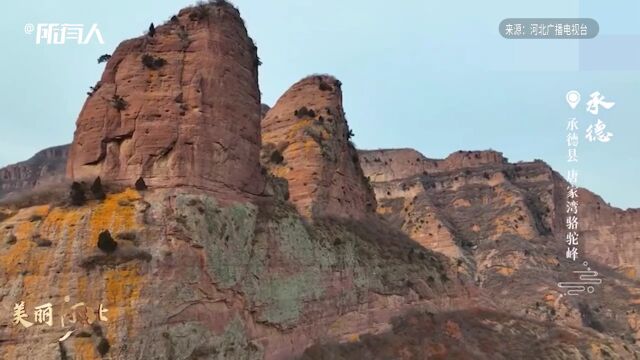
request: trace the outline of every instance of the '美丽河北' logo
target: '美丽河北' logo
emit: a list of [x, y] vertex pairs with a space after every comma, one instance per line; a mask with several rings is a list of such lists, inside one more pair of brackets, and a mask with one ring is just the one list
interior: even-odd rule
[[92, 24], [89, 28], [82, 24], [73, 24], [43, 23], [35, 24], [27, 23], [24, 28], [25, 35], [35, 35], [35, 44], [60, 45], [68, 43], [73, 43], [81, 45], [86, 45], [92, 41], [96, 41], [100, 44], [104, 44], [104, 40], [97, 24]]

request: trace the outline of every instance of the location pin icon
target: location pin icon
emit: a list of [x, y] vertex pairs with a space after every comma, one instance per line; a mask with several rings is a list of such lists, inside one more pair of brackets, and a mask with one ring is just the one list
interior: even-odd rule
[[581, 96], [579, 92], [574, 90], [570, 90], [566, 95], [566, 100], [569, 105], [572, 109], [576, 108], [580, 102], [581, 98]]

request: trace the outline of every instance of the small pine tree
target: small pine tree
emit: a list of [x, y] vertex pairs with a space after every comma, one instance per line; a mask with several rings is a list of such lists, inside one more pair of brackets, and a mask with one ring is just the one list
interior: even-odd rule
[[70, 198], [72, 206], [81, 206], [85, 204], [86, 200], [86, 198], [82, 184], [81, 184], [77, 182], [73, 182], [71, 186]]
[[97, 61], [98, 63], [98, 64], [109, 61], [112, 55], [106, 54], [104, 54], [100, 56]]
[[155, 33], [156, 32], [155, 27], [153, 23], [151, 23], [149, 27], [149, 33], [148, 33], [150, 37], [154, 37]]
[[93, 194], [95, 199], [101, 201], [107, 198], [102, 185], [100, 177], [97, 177], [91, 187], [91, 191]]
[[128, 105], [128, 103], [121, 96], [117, 95], [113, 95], [112, 99], [110, 101], [111, 106], [115, 108], [116, 110], [121, 111], [125, 109]]
[[108, 230], [101, 232], [98, 237], [98, 240], [97, 245], [99, 249], [107, 253], [113, 253], [116, 249], [118, 245], [117, 243], [112, 237], [109, 231]]
[[354, 137], [354, 134], [352, 130], [350, 129], [349, 129], [347, 134], [347, 138], [350, 139]]
[[270, 157], [270, 161], [275, 164], [281, 164], [284, 160], [284, 158], [281, 152], [277, 150], [274, 150], [271, 155]]
[[100, 354], [101, 356], [105, 356], [108, 352], [110, 348], [110, 344], [109, 344], [108, 340], [103, 337], [104, 338], [101, 338], [96, 348]]
[[163, 58], [159, 57], [155, 57], [149, 54], [145, 54], [141, 57], [141, 61], [144, 66], [152, 70], [156, 70], [167, 64], [167, 61]]
[[147, 190], [147, 186], [143, 178], [141, 176], [135, 183], [135, 188], [136, 190], [141, 191]]

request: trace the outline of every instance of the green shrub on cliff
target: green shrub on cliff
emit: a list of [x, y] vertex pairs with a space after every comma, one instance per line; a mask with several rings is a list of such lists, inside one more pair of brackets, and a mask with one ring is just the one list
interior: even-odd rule
[[144, 54], [141, 59], [142, 64], [147, 68], [151, 69], [152, 70], [156, 70], [160, 68], [165, 65], [166, 65], [167, 61], [163, 58], [159, 57], [155, 57], [149, 54]]

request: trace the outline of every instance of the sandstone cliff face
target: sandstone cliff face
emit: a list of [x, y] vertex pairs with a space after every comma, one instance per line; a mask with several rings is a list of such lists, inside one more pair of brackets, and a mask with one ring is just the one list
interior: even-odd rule
[[[495, 171], [506, 164], [506, 160], [501, 153], [493, 151], [460, 151], [452, 154], [445, 159], [429, 159], [413, 149], [376, 150], [360, 152], [361, 163], [366, 176], [371, 179], [379, 206], [377, 211], [422, 245], [451, 257], [461, 258], [466, 249], [477, 245], [475, 239], [484, 223], [487, 238], [501, 236], [505, 231], [523, 235], [530, 238], [534, 236], [533, 224], [522, 200], [517, 200], [517, 193], [508, 209], [496, 203], [494, 208], [501, 208], [502, 215], [495, 214], [478, 218], [478, 211], [467, 211], [474, 201], [481, 201], [485, 204], [500, 201], [495, 195], [512, 196], [513, 186], [500, 186], [508, 182], [500, 171]], [[496, 186], [496, 190], [474, 195], [480, 198], [469, 199], [459, 193], [468, 186], [474, 189], [484, 184]], [[509, 226], [509, 216], [528, 218], [525, 224]], [[451, 212], [459, 213], [465, 219], [459, 223], [455, 223], [450, 216]], [[450, 191], [446, 199], [432, 195]]]
[[397, 180], [425, 173], [440, 173], [463, 168], [470, 168], [481, 167], [487, 165], [496, 165], [505, 164], [507, 161], [500, 152], [492, 151], [459, 151], [450, 155], [445, 159], [429, 159], [417, 151], [412, 149], [392, 149], [386, 150], [376, 150], [360, 151], [359, 155], [364, 163], [362, 166], [366, 174], [374, 182]]
[[63, 180], [65, 176], [65, 167], [69, 149], [68, 145], [49, 148], [41, 151], [34, 155], [31, 159], [12, 165], [0, 169], [0, 198], [9, 194], [57, 183]]
[[629, 209], [625, 211], [608, 205], [602, 198], [583, 188], [579, 193], [580, 201], [581, 221], [580, 226], [583, 230], [581, 234], [583, 238], [589, 245], [585, 250], [587, 256], [609, 266], [614, 267], [627, 276], [633, 279], [640, 279], [640, 209]]
[[331, 76], [310, 76], [293, 85], [278, 101], [262, 121], [263, 163], [273, 174], [287, 180], [289, 184], [290, 199], [301, 213], [308, 217], [334, 216], [360, 218], [375, 211], [375, 198], [362, 172], [356, 150], [350, 140], [350, 131], [343, 111], [341, 83]]
[[[309, 227], [292, 207], [283, 203], [268, 201], [256, 205], [245, 202], [223, 207], [212, 195], [183, 190], [156, 190], [142, 194], [131, 189], [78, 208], [43, 205], [21, 210], [0, 224], [0, 239], [13, 238], [0, 246], [0, 308], [4, 314], [11, 314], [14, 304], [24, 300], [29, 320], [33, 321], [33, 307], [47, 302], [53, 304], [55, 326], [39, 324], [29, 328], [3, 321], [0, 330], [0, 357], [8, 359], [61, 357], [88, 359], [100, 358], [100, 344], [108, 344], [108, 356], [117, 359], [184, 359], [199, 358], [232, 359], [283, 359], [296, 355], [322, 338], [353, 340], [361, 334], [384, 332], [390, 328], [392, 318], [411, 308], [422, 308], [434, 311], [462, 306], [468, 297], [459, 284], [455, 270], [447, 259], [422, 248], [380, 224], [323, 220]], [[60, 325], [58, 316], [78, 302], [85, 302], [89, 316], [75, 323]], [[110, 231], [118, 245], [114, 252], [106, 253], [96, 246], [100, 233]], [[92, 314], [102, 304], [107, 310], [107, 321], [95, 320]], [[74, 334], [58, 347], [58, 340], [69, 330]]]
[[[379, 206], [377, 211], [391, 223], [425, 247], [458, 259], [459, 271], [474, 279], [480, 293], [492, 298], [495, 308], [524, 317], [563, 325], [590, 327], [627, 340], [638, 338], [638, 290], [633, 275], [639, 261], [633, 255], [637, 246], [634, 238], [638, 222], [636, 210], [625, 212], [606, 206], [603, 201], [584, 189], [579, 190], [580, 212], [581, 262], [575, 263], [564, 258], [565, 240], [566, 191], [568, 183], [541, 161], [511, 164], [494, 152], [458, 152], [443, 160], [430, 160], [412, 150], [377, 150], [360, 152], [365, 175], [371, 176]], [[557, 286], [557, 281], [573, 281], [572, 272], [586, 269], [580, 263], [587, 259], [604, 279], [603, 285], [587, 299], [567, 296]], [[618, 249], [624, 244], [630, 251]]]
[[261, 194], [264, 184], [259, 163], [260, 139], [260, 94], [258, 86], [258, 63], [257, 50], [247, 33], [237, 10], [223, 1], [216, 5], [203, 5], [183, 10], [167, 24], [157, 27], [153, 37], [149, 35], [125, 41], [118, 47], [109, 61], [95, 92], [88, 98], [79, 116], [67, 170], [68, 176], [75, 180], [100, 177], [104, 180], [130, 185], [142, 176], [151, 187], [189, 186], [220, 193]]

